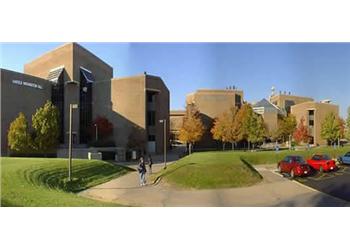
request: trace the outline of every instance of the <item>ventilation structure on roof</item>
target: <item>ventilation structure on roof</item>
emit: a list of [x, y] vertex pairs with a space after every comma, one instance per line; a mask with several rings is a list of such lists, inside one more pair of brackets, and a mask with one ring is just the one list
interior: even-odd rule
[[63, 72], [64, 68], [64, 66], [61, 66], [50, 70], [49, 75], [48, 74], [47, 80], [57, 83], [59, 78]]
[[82, 67], [80, 67], [80, 70], [85, 79], [86, 79], [87, 83], [92, 83], [96, 80], [95, 79], [91, 71]]

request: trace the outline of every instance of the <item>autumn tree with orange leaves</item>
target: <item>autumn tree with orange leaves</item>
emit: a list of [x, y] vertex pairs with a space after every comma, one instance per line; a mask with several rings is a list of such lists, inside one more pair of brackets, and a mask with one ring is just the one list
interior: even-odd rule
[[191, 154], [193, 145], [201, 139], [205, 131], [205, 127], [200, 117], [200, 113], [199, 111], [194, 104], [188, 104], [186, 107], [186, 112], [183, 121], [182, 127], [180, 128], [179, 135], [179, 140], [188, 144], [188, 148], [189, 154]]

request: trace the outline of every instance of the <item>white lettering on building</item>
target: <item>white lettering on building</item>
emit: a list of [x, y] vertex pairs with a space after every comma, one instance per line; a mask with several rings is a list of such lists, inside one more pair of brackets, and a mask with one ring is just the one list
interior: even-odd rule
[[39, 89], [43, 89], [43, 87], [41, 85], [34, 83], [24, 81], [18, 80], [12, 80], [12, 83], [18, 85], [22, 85], [30, 87]]

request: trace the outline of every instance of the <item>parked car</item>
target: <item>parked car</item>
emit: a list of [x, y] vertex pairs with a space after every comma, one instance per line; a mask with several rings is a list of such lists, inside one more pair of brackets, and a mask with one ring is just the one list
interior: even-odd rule
[[321, 172], [328, 171], [336, 170], [337, 168], [336, 162], [328, 155], [324, 154], [316, 154], [312, 156], [312, 158], [307, 160], [307, 163], [314, 169]]
[[279, 162], [277, 167], [277, 171], [281, 173], [287, 173], [289, 174], [292, 179], [296, 176], [303, 176], [308, 175], [311, 173], [311, 169], [305, 161], [302, 156], [286, 156], [283, 160]]
[[345, 155], [338, 157], [338, 162], [341, 164], [350, 164], [350, 152], [347, 152]]

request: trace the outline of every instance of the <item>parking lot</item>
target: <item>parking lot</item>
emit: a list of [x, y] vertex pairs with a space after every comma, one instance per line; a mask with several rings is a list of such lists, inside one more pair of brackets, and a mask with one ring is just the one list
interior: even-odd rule
[[340, 198], [344, 200], [350, 201], [350, 165], [341, 165], [338, 170], [332, 172], [322, 173], [316, 172], [312, 175], [308, 177], [296, 178], [296, 181], [322, 192], [326, 193], [333, 196]]

